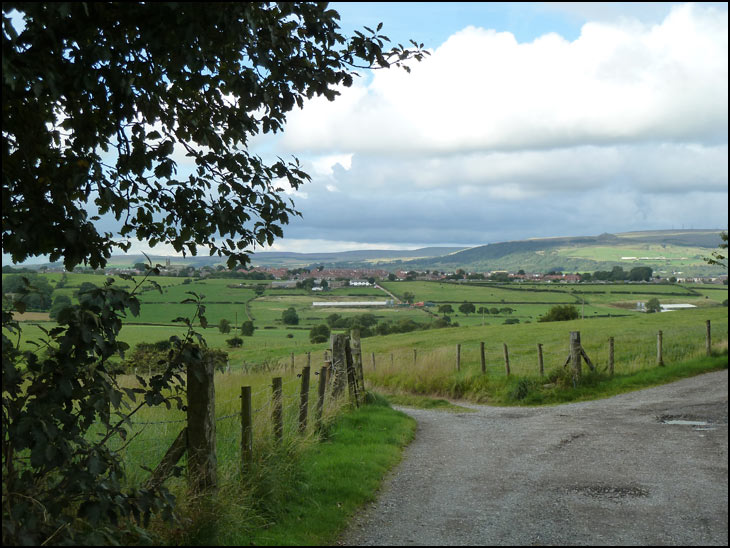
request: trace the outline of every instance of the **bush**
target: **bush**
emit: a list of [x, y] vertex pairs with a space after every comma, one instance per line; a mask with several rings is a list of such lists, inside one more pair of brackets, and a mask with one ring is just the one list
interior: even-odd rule
[[255, 327], [252, 321], [248, 320], [242, 323], [240, 331], [241, 335], [246, 336], [253, 336], [255, 329]]
[[312, 327], [309, 334], [310, 342], [314, 343], [318, 343], [327, 342], [330, 336], [330, 331], [329, 327], [325, 324], [321, 324], [316, 326]]
[[540, 322], [563, 321], [578, 319], [580, 316], [578, 309], [572, 305], [558, 305], [551, 308], [546, 315], [540, 317], [538, 321]]
[[234, 337], [230, 339], [225, 340], [228, 345], [228, 346], [234, 348], [238, 348], [242, 346], [243, 344], [243, 339], [239, 337]]
[[299, 322], [299, 318], [294, 307], [290, 307], [282, 313], [282, 322], [286, 325], [298, 325]]
[[[165, 370], [172, 347], [170, 340], [163, 340], [152, 343], [139, 343], [122, 364], [123, 368], [132, 373], [136, 368], [143, 372], [159, 373]], [[202, 348], [201, 352], [204, 358], [212, 360], [215, 367], [221, 369], [226, 366], [228, 359], [228, 353], [222, 350], [207, 348]]]

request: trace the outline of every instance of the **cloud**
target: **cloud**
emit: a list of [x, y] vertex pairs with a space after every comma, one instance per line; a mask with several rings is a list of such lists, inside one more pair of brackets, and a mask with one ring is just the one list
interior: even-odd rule
[[652, 140], [715, 143], [727, 133], [727, 13], [690, 4], [675, 7], [660, 25], [644, 25], [634, 20], [585, 24], [578, 39], [571, 42], [549, 33], [529, 43], [518, 43], [512, 34], [469, 26], [451, 37], [423, 62], [414, 64], [411, 75], [399, 70], [378, 71], [370, 83], [359, 82], [331, 103], [319, 97], [290, 115], [283, 142], [288, 149], [298, 151], [379, 152], [385, 154], [424, 153], [446, 154], [471, 150], [509, 150], [609, 144]]

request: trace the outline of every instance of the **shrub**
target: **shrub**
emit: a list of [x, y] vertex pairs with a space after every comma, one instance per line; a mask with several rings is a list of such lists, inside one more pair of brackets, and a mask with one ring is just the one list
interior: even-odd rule
[[321, 324], [316, 326], [312, 327], [309, 334], [310, 342], [314, 343], [318, 343], [327, 342], [330, 336], [330, 331], [329, 327], [325, 324]]
[[242, 323], [240, 331], [241, 335], [246, 336], [253, 336], [255, 329], [255, 327], [252, 321], [248, 320]]
[[563, 321], [578, 319], [580, 316], [578, 309], [572, 305], [558, 305], [551, 308], [546, 315], [540, 317], [538, 321], [540, 322]]
[[243, 343], [243, 339], [239, 337], [234, 337], [230, 339], [225, 340], [228, 345], [228, 346], [233, 348], [237, 348], [241, 347]]

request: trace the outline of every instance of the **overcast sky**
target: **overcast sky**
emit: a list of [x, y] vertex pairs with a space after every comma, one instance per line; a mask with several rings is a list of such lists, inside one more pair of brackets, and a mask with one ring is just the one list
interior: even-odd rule
[[410, 248], [431, 245], [477, 245], [515, 239], [676, 228], [726, 228], [728, 216], [728, 20], [726, 4], [655, 4], [335, 3], [344, 31], [385, 23], [381, 32], [402, 44], [412, 37], [433, 52], [425, 61], [413, 64], [411, 74], [395, 69], [365, 75], [333, 102], [316, 98], [290, 115], [284, 134], [258, 142], [261, 152], [298, 156], [313, 180], [291, 196], [303, 216], [284, 228], [285, 238], [273, 245], [276, 250], [317, 251], [365, 248]]
[[[290, 195], [303, 218], [294, 218], [271, 250], [308, 252], [365, 249], [409, 249], [433, 245], [472, 246], [517, 239], [678, 228], [728, 228], [728, 16], [726, 3], [422, 3], [335, 3], [344, 33], [383, 22], [382, 33], [405, 45], [411, 37], [431, 51], [431, 56], [413, 66], [410, 74], [396, 68], [363, 74], [333, 102], [317, 97], [290, 114], [284, 132], [255, 139], [252, 150], [266, 158], [297, 156], [313, 180]], [[137, 244], [131, 250], [173, 255], [170, 247]]]

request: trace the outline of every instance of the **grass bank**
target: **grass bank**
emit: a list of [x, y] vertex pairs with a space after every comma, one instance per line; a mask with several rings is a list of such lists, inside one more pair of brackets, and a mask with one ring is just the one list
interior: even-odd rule
[[471, 371], [442, 379], [438, 384], [427, 386], [413, 381], [411, 395], [403, 395], [409, 384], [398, 378], [398, 395], [387, 397], [394, 403], [413, 407], [436, 408], [443, 400], [433, 400], [437, 397], [468, 400], [484, 404], [500, 406], [523, 405], [549, 405], [606, 398], [619, 394], [663, 384], [704, 373], [728, 368], [728, 355], [726, 349], [716, 355], [694, 358], [679, 362], [611, 376], [605, 370], [589, 371], [584, 364], [584, 371], [580, 381], [574, 384], [570, 368], [555, 368], [542, 377], [526, 376], [492, 377]]
[[181, 529], [161, 529], [161, 534], [168, 543], [191, 545], [324, 545], [333, 543], [355, 511], [365, 503], [372, 500], [386, 472], [400, 460], [403, 447], [413, 439], [416, 422], [404, 414], [392, 409], [383, 397], [369, 395], [369, 403], [358, 409], [344, 413], [327, 428], [322, 440], [297, 449], [284, 446], [271, 451], [266, 463], [261, 463], [247, 477], [233, 476], [221, 488], [217, 496], [203, 500], [187, 500], [181, 506]]

